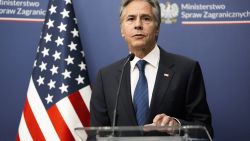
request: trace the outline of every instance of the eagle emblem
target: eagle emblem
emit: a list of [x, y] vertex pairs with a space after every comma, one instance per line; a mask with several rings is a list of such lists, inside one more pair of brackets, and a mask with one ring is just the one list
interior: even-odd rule
[[161, 17], [162, 23], [168, 24], [175, 23], [176, 23], [179, 12], [179, 8], [177, 4], [175, 3], [166, 2], [165, 4], [161, 3], [160, 2], [161, 12]]

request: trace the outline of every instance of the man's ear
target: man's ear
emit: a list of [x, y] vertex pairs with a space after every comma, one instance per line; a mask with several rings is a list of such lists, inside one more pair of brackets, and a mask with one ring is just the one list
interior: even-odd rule
[[156, 34], [159, 35], [160, 30], [160, 26], [159, 25], [156, 31]]
[[125, 36], [123, 30], [122, 26], [120, 31], [121, 33], [121, 35], [124, 39]]

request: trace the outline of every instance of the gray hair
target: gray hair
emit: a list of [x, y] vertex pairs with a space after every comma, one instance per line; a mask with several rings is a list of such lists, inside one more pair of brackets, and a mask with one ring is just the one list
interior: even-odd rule
[[[147, 2], [152, 6], [153, 10], [153, 14], [155, 19], [156, 19], [158, 29], [160, 27], [161, 19], [161, 11], [160, 7], [159, 2], [158, 0], [142, 0], [146, 2]], [[135, 0], [122, 0], [120, 11], [120, 23], [122, 23], [122, 16], [123, 12], [127, 5], [133, 1]]]

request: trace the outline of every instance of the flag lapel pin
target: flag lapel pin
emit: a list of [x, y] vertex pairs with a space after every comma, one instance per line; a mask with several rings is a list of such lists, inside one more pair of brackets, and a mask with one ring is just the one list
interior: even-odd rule
[[170, 76], [168, 75], [170, 74], [166, 73], [163, 75], [168, 78]]

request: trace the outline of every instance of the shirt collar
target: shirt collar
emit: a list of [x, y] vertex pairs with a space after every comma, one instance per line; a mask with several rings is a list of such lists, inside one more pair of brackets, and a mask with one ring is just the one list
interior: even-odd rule
[[[160, 55], [160, 50], [158, 46], [156, 45], [158, 44], [156, 44], [153, 50], [142, 59], [148, 62], [148, 64], [149, 64], [154, 67], [157, 68], [159, 63]], [[130, 62], [131, 66], [131, 69], [134, 70], [136, 64], [140, 59], [141, 61], [141, 59], [135, 56], [135, 58]]]

